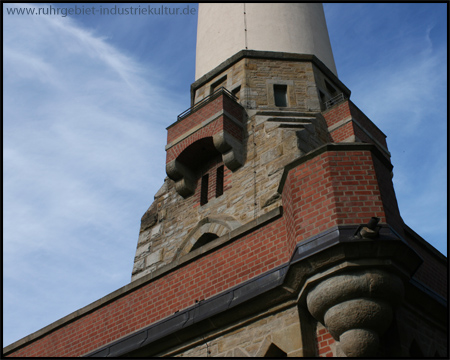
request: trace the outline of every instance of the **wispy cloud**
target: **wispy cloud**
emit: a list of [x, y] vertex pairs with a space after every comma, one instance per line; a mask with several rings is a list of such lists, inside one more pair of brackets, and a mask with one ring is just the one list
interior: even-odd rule
[[352, 101], [386, 134], [394, 168], [394, 185], [402, 217], [406, 223], [442, 252], [446, 254], [446, 243], [447, 153], [447, 67], [446, 22], [436, 7], [443, 5], [441, 9], [445, 13], [445, 4], [344, 4], [326, 4], [328, 26], [341, 79], [352, 91]]
[[[445, 94], [446, 83], [444, 74], [446, 58], [444, 49], [432, 52], [425, 49], [420, 53], [408, 58], [394, 59], [385, 62], [383, 67], [371, 73], [365, 73], [364, 80], [359, 82], [353, 89], [354, 97], [369, 116], [377, 121], [377, 125], [385, 131], [389, 131], [393, 129], [401, 129], [409, 134], [419, 130], [420, 126], [428, 123], [430, 115], [436, 115], [436, 105], [441, 113], [445, 104], [441, 95]], [[425, 45], [427, 40], [422, 39]]]
[[[3, 150], [4, 172], [4, 245], [5, 323], [4, 339], [7, 344], [95, 300], [129, 281], [141, 217], [164, 178], [164, 163], [165, 127], [176, 119], [176, 114], [184, 110], [177, 101], [179, 95], [168, 96], [162, 85], [163, 74], [153, 71], [94, 32], [83, 28], [74, 19], [51, 16], [5, 16], [4, 21], [4, 145]], [[27, 323], [18, 323], [16, 310], [20, 308]], [[78, 289], [75, 297], [72, 289]]]

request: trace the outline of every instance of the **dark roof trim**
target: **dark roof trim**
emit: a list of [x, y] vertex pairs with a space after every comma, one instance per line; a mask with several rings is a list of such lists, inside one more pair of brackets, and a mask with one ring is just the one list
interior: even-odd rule
[[427, 251], [431, 253], [436, 259], [445, 265], [448, 266], [448, 258], [444, 255], [438, 250], [425, 240], [423, 238], [407, 225], [403, 222], [403, 227], [406, 233], [407, 233], [412, 237], [413, 237], [415, 241]]
[[[188, 339], [179, 339], [175, 333], [201, 321], [210, 318], [256, 297], [273, 290], [283, 284], [290, 268], [301, 261], [336, 245], [352, 242], [373, 242], [373, 240], [365, 240], [354, 236], [359, 226], [351, 225], [342, 225], [333, 227], [302, 242], [298, 243], [289, 262], [245, 282], [226, 291], [178, 312], [143, 329], [124, 337], [85, 355], [89, 357], [113, 357], [122, 356], [154, 343], [170, 336], [172, 346], [182, 343]], [[379, 238], [375, 241], [400, 242], [407, 244], [389, 225], [383, 224], [380, 229]], [[446, 302], [435, 296], [431, 297], [445, 307]], [[419, 288], [431, 296], [430, 290]], [[286, 297], [280, 297], [279, 301], [285, 301]], [[418, 286], [415, 282], [411, 281], [412, 286]], [[415, 261], [410, 265], [414, 267], [417, 265]], [[212, 329], [204, 329], [208, 331]]]
[[243, 283], [229, 290], [205, 300], [200, 300], [198, 303], [180, 311], [130, 335], [128, 335], [86, 355], [88, 357], [118, 357], [138, 349], [182, 329], [206, 319], [212, 316], [234, 307], [244, 302], [275, 288], [283, 283], [287, 271], [289, 267], [289, 262]]
[[[359, 226], [351, 225], [341, 225], [337, 226], [334, 226], [306, 240], [304, 240], [298, 243], [289, 264], [293, 264], [324, 250], [340, 243], [344, 243], [348, 242], [357, 241], [369, 242], [374, 240], [355, 238], [355, 233]], [[377, 241], [402, 241], [407, 244], [389, 225], [384, 224], [380, 224], [379, 236], [378, 236]]]

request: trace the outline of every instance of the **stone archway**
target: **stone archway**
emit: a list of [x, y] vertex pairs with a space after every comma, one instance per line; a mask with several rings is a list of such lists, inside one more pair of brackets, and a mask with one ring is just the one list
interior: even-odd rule
[[176, 253], [174, 259], [181, 257], [189, 253], [194, 246], [202, 236], [205, 238], [204, 234], [209, 234], [209, 238], [213, 240], [213, 234], [218, 238], [226, 234], [242, 225], [231, 216], [223, 216], [221, 217], [207, 217], [199, 221], [197, 225], [190, 231]]

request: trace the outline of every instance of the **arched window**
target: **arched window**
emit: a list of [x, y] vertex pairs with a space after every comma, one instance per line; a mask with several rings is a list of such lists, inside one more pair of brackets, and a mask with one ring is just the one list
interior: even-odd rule
[[213, 233], [204, 233], [196, 242], [193, 246], [190, 251], [192, 252], [193, 251], [219, 237], [217, 235]]

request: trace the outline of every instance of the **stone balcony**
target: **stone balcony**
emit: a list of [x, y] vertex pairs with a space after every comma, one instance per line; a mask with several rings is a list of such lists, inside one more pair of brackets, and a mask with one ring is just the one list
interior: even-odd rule
[[225, 166], [233, 171], [243, 165], [244, 159], [243, 148], [245, 112], [244, 108], [237, 102], [235, 97], [224, 88], [220, 88], [212, 94], [178, 116], [178, 120], [167, 128], [168, 132], [166, 150], [166, 174], [174, 181], [178, 193], [184, 197], [194, 194], [196, 181], [198, 175], [197, 170], [211, 158], [221, 154]]

